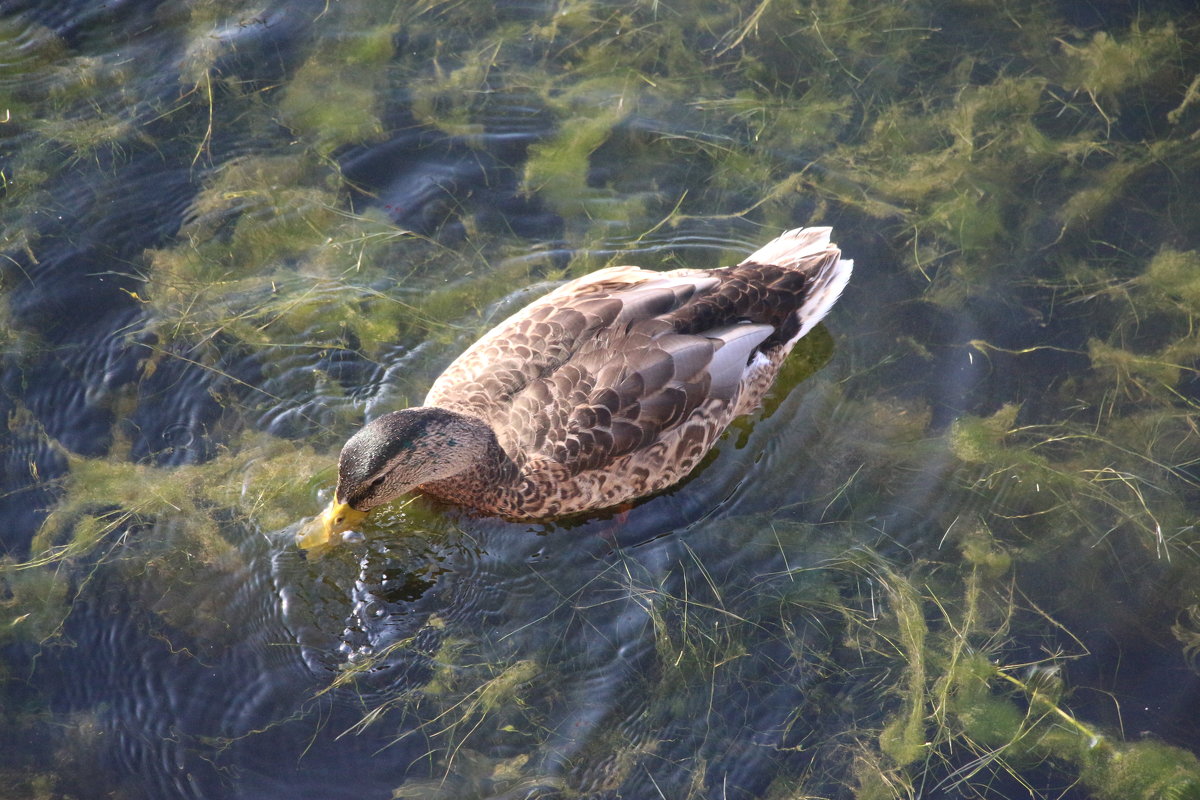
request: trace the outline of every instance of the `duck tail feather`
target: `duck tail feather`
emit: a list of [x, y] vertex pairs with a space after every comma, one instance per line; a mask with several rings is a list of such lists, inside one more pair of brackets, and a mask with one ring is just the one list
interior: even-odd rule
[[804, 269], [809, 261], [832, 250], [837, 251], [836, 245], [831, 245], [830, 240], [832, 228], [828, 227], [793, 228], [764, 245], [745, 259], [741, 264], [750, 264], [773, 265], [791, 269]]
[[853, 260], [839, 258], [840, 252], [835, 249], [835, 255], [823, 261], [818, 269], [810, 278], [811, 283], [804, 301], [796, 312], [800, 327], [798, 332], [792, 340], [794, 342], [805, 335], [828, 314], [841, 295], [851, 276], [853, 269]]

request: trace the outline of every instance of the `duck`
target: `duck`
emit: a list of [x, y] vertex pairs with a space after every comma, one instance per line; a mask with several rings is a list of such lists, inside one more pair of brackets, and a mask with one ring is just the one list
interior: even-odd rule
[[693, 471], [733, 420], [758, 408], [793, 346], [828, 314], [849, 282], [854, 261], [842, 258], [829, 227], [807, 227], [786, 231], [731, 267], [654, 271], [634, 266], [610, 266], [566, 283], [508, 317], [459, 355], [433, 383], [421, 406], [385, 413], [362, 427], [347, 440], [339, 455], [337, 484], [330, 505], [297, 534], [305, 550], [328, 546], [359, 526], [373, 510], [415, 490], [438, 499], [513, 521], [540, 521], [610, 509], [667, 489]]

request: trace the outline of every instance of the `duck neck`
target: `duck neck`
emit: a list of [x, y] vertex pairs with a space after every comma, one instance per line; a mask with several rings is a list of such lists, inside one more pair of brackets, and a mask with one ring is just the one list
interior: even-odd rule
[[458, 424], [471, 431], [470, 463], [465, 468], [450, 475], [420, 484], [419, 488], [426, 493], [461, 504], [474, 505], [473, 499], [487, 496], [512, 485], [518, 480], [520, 473], [519, 467], [500, 445], [493, 429], [482, 419], [469, 415], [438, 409], [454, 416]]

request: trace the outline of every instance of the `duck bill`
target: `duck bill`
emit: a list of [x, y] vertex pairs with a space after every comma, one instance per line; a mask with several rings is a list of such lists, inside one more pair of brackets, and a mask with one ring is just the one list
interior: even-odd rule
[[335, 543], [335, 537], [344, 532], [356, 528], [367, 516], [367, 512], [356, 510], [346, 503], [335, 500], [329, 504], [322, 514], [310, 521], [302, 528], [297, 537], [297, 544], [305, 550], [329, 546]]

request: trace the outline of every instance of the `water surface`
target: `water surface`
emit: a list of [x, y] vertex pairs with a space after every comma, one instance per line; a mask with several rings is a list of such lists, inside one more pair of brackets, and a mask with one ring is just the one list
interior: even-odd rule
[[[1189, 4], [762, 2], [612, 3], [125, 2], [52, 4], [0, 1], [0, 270], [4, 435], [0, 492], [0, 779], [13, 797], [364, 798], [1148, 797], [1198, 796], [1200, 603], [1197, 555], [1200, 272], [1197, 13]], [[736, 262], [783, 229], [825, 223], [856, 266], [853, 283], [827, 321], [800, 344], [763, 410], [735, 424], [697, 474], [626, 512], [546, 524], [508, 524], [418, 498], [377, 514], [361, 540], [318, 560], [295, 548], [294, 532], [328, 500], [338, 446], [366, 419], [420, 400], [437, 373], [492, 323], [565, 279], [610, 264], [711, 267]]]

